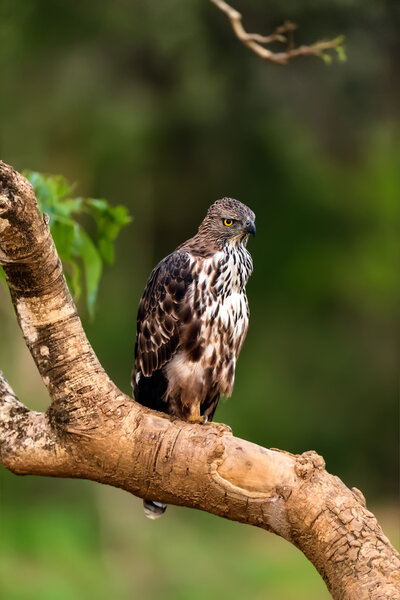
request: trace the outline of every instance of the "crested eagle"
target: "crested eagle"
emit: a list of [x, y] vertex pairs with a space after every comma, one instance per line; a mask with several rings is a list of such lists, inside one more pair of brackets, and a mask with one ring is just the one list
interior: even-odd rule
[[[135, 400], [145, 406], [194, 423], [205, 423], [212, 420], [221, 395], [227, 397], [232, 394], [236, 362], [247, 333], [249, 318], [249, 310], [245, 287], [253, 268], [251, 256], [246, 248], [249, 234], [255, 235], [255, 214], [246, 206], [237, 200], [225, 197], [211, 205], [195, 236], [182, 244], [158, 264], [151, 273], [139, 305], [137, 320], [137, 334], [132, 382]], [[165, 510], [166, 504], [144, 500], [145, 514], [151, 518], [158, 518]]]

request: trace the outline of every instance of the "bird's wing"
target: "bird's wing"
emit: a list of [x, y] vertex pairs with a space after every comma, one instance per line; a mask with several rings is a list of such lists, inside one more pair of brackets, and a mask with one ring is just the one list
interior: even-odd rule
[[190, 321], [192, 316], [192, 308], [189, 302], [189, 290], [193, 280], [190, 257], [187, 252], [178, 250], [169, 255], [160, 262], [151, 273], [139, 305], [137, 321], [137, 337], [135, 353], [135, 372], [141, 371], [147, 377], [167, 363], [177, 350], [180, 342], [180, 329], [182, 325]]

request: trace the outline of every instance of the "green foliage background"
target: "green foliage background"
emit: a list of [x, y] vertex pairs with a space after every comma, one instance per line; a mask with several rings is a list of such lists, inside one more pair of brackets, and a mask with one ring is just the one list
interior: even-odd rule
[[[250, 331], [238, 364], [234, 397], [218, 408], [217, 419], [230, 424], [235, 434], [264, 445], [299, 452], [313, 448], [324, 455], [329, 470], [364, 491], [370, 506], [388, 506], [396, 500], [398, 477], [396, 458], [398, 448], [396, 347], [399, 317], [400, 143], [399, 7], [396, 2], [350, 0], [267, 2], [237, 2], [249, 31], [269, 32], [288, 17], [300, 25], [296, 38], [303, 43], [345, 34], [348, 61], [327, 66], [319, 59], [302, 59], [284, 68], [262, 62], [234, 39], [227, 20], [207, 0], [155, 2], [117, 0], [88, 3], [42, 0], [16, 3], [4, 0], [0, 4], [0, 74], [0, 156], [17, 169], [62, 174], [76, 185], [72, 197], [107, 198], [111, 206], [125, 205], [135, 220], [122, 230], [116, 242], [115, 265], [105, 268], [99, 289], [95, 320], [90, 322], [84, 299], [78, 304], [86, 330], [101, 361], [118, 385], [129, 394], [137, 304], [149, 273], [155, 263], [194, 232], [210, 203], [226, 194], [246, 202], [257, 214], [257, 238], [248, 244], [256, 266], [248, 287], [251, 315]], [[154, 599], [219, 597], [228, 590], [230, 598], [327, 598], [323, 584], [300, 554], [279, 539], [204, 515], [171, 507], [163, 520], [152, 524], [142, 517], [140, 501], [121, 492], [88, 483], [16, 477], [1, 470], [0, 507], [0, 579], [5, 598], [29, 600], [105, 597]], [[47, 407], [45, 393], [20, 336], [6, 291], [0, 288], [0, 366], [23, 401], [38, 411]], [[85, 205], [93, 214], [79, 223], [107, 263], [113, 258], [110, 248], [114, 233], [98, 237], [105, 206], [92, 201]], [[73, 252], [71, 229], [65, 240], [64, 253]], [[127, 213], [113, 214], [121, 226]], [[387, 534], [396, 531], [389, 518]]]

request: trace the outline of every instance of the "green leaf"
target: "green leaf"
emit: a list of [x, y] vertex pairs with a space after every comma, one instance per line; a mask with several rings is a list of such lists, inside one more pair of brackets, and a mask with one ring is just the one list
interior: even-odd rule
[[344, 62], [348, 59], [347, 58], [346, 52], [344, 46], [340, 45], [339, 44], [336, 48], [336, 50], [338, 57], [339, 61]]
[[321, 53], [321, 57], [327, 65], [332, 63], [332, 56], [327, 53]]
[[99, 283], [102, 271], [102, 263], [100, 255], [91, 239], [85, 231], [77, 224], [75, 227], [75, 234], [72, 246], [72, 252], [75, 256], [79, 256], [83, 259], [85, 279], [86, 289], [87, 306], [90, 318], [94, 319], [94, 311], [98, 290]]
[[72, 244], [75, 236], [75, 225], [73, 221], [58, 220], [57, 218], [51, 227], [51, 232], [58, 252], [60, 257], [62, 261], [68, 261], [72, 258], [71, 249]]
[[76, 259], [72, 259], [66, 266], [65, 274], [68, 286], [71, 292], [74, 299], [77, 300], [80, 298], [82, 292], [81, 281], [81, 268], [79, 263]]
[[33, 187], [40, 209], [51, 217], [56, 214], [71, 214], [68, 210], [68, 205], [63, 201], [73, 190], [73, 186], [70, 185], [64, 177], [60, 175], [54, 176], [47, 176], [38, 172], [24, 171], [23, 175], [29, 180]]
[[112, 264], [114, 261], [114, 246], [111, 240], [105, 237], [101, 237], [99, 241], [99, 249], [103, 260], [109, 264]]
[[131, 218], [128, 214], [126, 207], [120, 205], [112, 208], [105, 199], [87, 199], [87, 210], [96, 221], [99, 239], [99, 250], [104, 261], [110, 263], [114, 262], [114, 251], [113, 242], [119, 233], [120, 229], [131, 222]]
[[[31, 171], [25, 171], [24, 174], [32, 184], [41, 211], [48, 214], [51, 232], [59, 255], [63, 263], [68, 286], [75, 300], [79, 299], [82, 289], [82, 277], [85, 281], [86, 301], [90, 317], [93, 318], [95, 303], [102, 271], [102, 262], [110, 263], [114, 262], [114, 242], [122, 227], [130, 223], [131, 219], [126, 208], [122, 206], [113, 207], [104, 199], [98, 199], [78, 197], [71, 197], [74, 187], [61, 175], [51, 176]], [[87, 215], [96, 222], [96, 235], [93, 240], [82, 226], [81, 219], [82, 215]]]

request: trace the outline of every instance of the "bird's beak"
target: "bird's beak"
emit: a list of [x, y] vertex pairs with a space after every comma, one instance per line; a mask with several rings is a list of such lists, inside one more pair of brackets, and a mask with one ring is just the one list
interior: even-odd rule
[[253, 221], [249, 219], [246, 223], [245, 230], [246, 233], [253, 235], [254, 238], [256, 234], [256, 229], [254, 221]]

